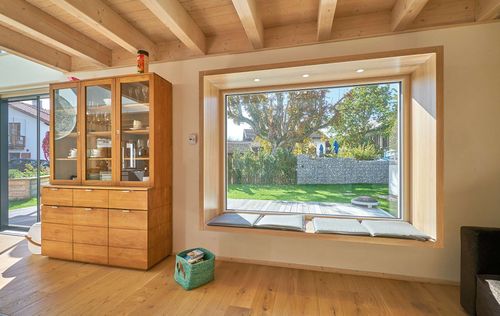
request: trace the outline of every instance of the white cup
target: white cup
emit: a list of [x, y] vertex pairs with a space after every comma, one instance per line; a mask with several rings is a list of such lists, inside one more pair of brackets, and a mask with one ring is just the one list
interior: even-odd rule
[[138, 129], [142, 128], [142, 122], [138, 120], [134, 120], [133, 123], [133, 127], [134, 129]]

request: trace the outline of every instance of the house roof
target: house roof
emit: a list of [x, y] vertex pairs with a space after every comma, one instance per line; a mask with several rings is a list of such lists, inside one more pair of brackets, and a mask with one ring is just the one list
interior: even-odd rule
[[[38, 117], [37, 111], [38, 113], [38, 107], [34, 105], [28, 103], [24, 103], [20, 101], [16, 101], [18, 102], [9, 102], [9, 107], [10, 107], [16, 110], [34, 118]], [[48, 125], [50, 122], [50, 112], [42, 108], [40, 108], [40, 121]]]
[[254, 141], [256, 137], [256, 134], [254, 130], [250, 128], [251, 129], [244, 129], [243, 134], [243, 141]]
[[251, 141], [228, 141], [227, 144], [227, 154], [231, 154], [235, 152], [240, 152], [240, 153], [251, 150], [261, 147], [259, 143]]

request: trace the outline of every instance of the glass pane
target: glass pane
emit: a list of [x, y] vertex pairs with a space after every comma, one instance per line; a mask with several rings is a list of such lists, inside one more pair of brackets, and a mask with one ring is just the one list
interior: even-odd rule
[[111, 87], [110, 83], [101, 85], [86, 87], [86, 176], [86, 180], [107, 181], [112, 181], [112, 142], [111, 137], [112, 123], [111, 112], [112, 114]]
[[144, 82], [122, 83], [120, 88], [121, 96], [121, 181], [149, 181], [149, 141], [150, 131], [149, 112], [150, 108], [149, 103], [149, 81]]
[[[9, 167], [8, 178], [8, 195], [9, 199], [8, 220], [8, 224], [14, 226], [30, 226], [37, 222], [38, 202], [38, 173], [39, 169], [42, 174], [46, 174], [48, 164], [47, 160], [43, 160], [38, 164], [38, 156], [40, 149], [37, 137], [38, 115], [38, 107], [37, 100], [25, 100], [21, 101], [13, 101], [8, 103], [8, 163]], [[49, 125], [48, 116], [44, 115], [40, 119], [40, 131], [47, 132]]]
[[399, 82], [350, 86], [282, 91], [265, 91], [258, 93], [227, 95], [226, 100], [226, 207], [230, 210], [247, 210], [267, 212], [300, 213], [355, 217], [401, 218], [401, 154], [401, 86]]
[[[78, 130], [77, 126], [78, 122], [77, 117], [77, 88], [67, 88], [54, 90], [54, 109], [55, 113], [54, 132], [54, 179], [59, 180], [72, 180], [77, 178], [77, 148]], [[41, 134], [42, 140], [42, 150], [41, 159], [48, 160], [49, 150], [49, 138]], [[49, 114], [40, 114], [45, 117]], [[41, 133], [44, 131], [41, 128]]]

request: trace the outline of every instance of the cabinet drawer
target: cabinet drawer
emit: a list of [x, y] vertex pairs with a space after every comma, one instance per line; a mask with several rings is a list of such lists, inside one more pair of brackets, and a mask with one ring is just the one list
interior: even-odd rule
[[63, 206], [73, 206], [73, 189], [65, 189], [50, 187], [43, 187], [41, 196], [42, 200], [42, 204], [48, 205]]
[[120, 190], [110, 190], [109, 193], [109, 208], [122, 209], [148, 210], [148, 191]]
[[74, 243], [73, 245], [74, 259], [76, 261], [92, 263], [103, 264], [108, 264], [108, 247], [106, 246], [91, 245]]
[[70, 242], [65, 242], [46, 240], [42, 240], [42, 255], [54, 258], [69, 260], [73, 260], [73, 244]]
[[73, 226], [73, 243], [79, 243], [96, 245], [107, 246], [108, 244], [108, 229], [103, 227], [81, 226]]
[[116, 266], [132, 268], [141, 269], [148, 269], [147, 250], [143, 249], [133, 249], [125, 248], [109, 247], [109, 264]]
[[42, 228], [42, 240], [47, 240], [67, 242], [72, 242], [72, 226], [68, 225], [57, 224], [49, 223], [43, 223]]
[[72, 225], [73, 219], [73, 208], [69, 207], [51, 206], [46, 205], [42, 205], [41, 214], [41, 219], [43, 223], [52, 223], [59, 224]]
[[73, 225], [91, 226], [100, 227], [108, 227], [108, 212], [106, 209], [90, 208], [74, 208], [73, 213]]
[[134, 229], [139, 229], [146, 230], [148, 227], [148, 212], [140, 211], [118, 210], [109, 210], [109, 227], [113, 228]]
[[143, 230], [135, 230], [123, 229], [109, 228], [109, 246], [114, 247], [128, 248], [141, 249], [147, 249], [147, 231]]
[[108, 208], [108, 190], [88, 189], [75, 189], [73, 192], [73, 205], [76, 206], [85, 207]]

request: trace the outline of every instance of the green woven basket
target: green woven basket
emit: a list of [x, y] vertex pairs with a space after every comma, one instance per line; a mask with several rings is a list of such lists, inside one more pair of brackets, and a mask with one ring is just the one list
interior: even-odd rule
[[[203, 248], [193, 248], [181, 252], [176, 255], [176, 261], [174, 278], [184, 289], [189, 290], [199, 287], [213, 280], [214, 278], [215, 255], [209, 251]], [[199, 249], [205, 253], [203, 261], [190, 265], [184, 257], [189, 252], [194, 250]]]

